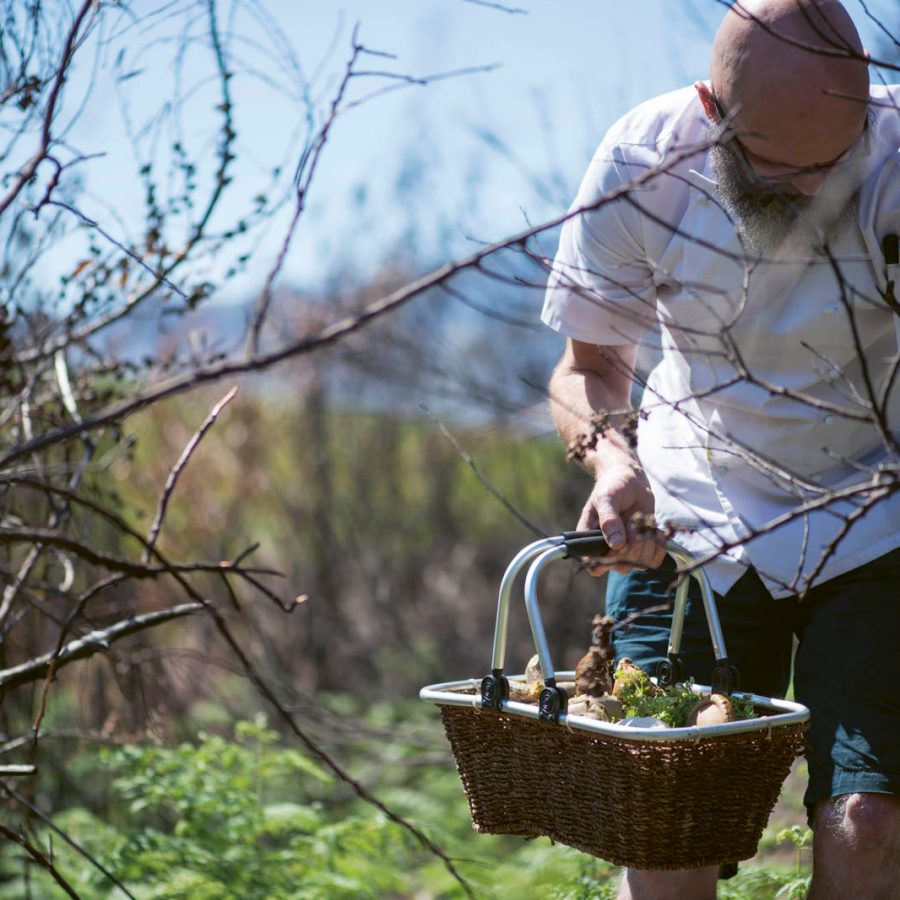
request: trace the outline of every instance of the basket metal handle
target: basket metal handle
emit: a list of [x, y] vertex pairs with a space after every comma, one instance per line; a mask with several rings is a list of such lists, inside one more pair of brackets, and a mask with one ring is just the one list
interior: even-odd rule
[[[546, 698], [549, 706], [542, 718], [555, 718], [565, 709], [566, 695], [556, 687], [554, 669], [537, 601], [537, 583], [541, 571], [550, 562], [572, 556], [608, 556], [611, 550], [599, 530], [566, 533], [534, 542], [521, 550], [508, 566], [501, 582], [496, 620], [491, 674], [482, 679], [481, 692], [482, 708], [499, 710], [503, 700], [508, 699], [508, 683], [503, 675], [507, 639], [509, 603], [515, 578], [525, 566], [531, 564], [525, 583], [526, 608], [545, 683], [545, 693], [554, 694], [558, 699]], [[737, 670], [729, 664], [712, 590], [705, 572], [697, 566], [690, 574], [699, 582], [716, 662], [711, 681], [714, 690], [728, 693], [737, 686]], [[657, 674], [659, 681], [665, 685], [683, 679], [679, 656], [689, 584], [689, 579], [683, 577], [677, 586], [673, 611], [673, 619], [666, 659], [660, 664]], [[682, 569], [695, 566], [696, 560], [683, 548], [672, 540], [667, 545], [667, 552]]]

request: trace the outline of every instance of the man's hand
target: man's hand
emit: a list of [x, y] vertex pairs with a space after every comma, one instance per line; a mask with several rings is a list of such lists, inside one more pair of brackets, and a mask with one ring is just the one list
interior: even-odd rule
[[592, 574], [600, 575], [610, 570], [626, 573], [635, 568], [654, 568], [661, 564], [665, 556], [664, 540], [650, 531], [636, 527], [635, 516], [646, 520], [654, 514], [655, 501], [645, 474], [627, 441], [615, 431], [614, 415], [628, 409], [632, 376], [637, 348], [632, 345], [599, 346], [570, 339], [550, 381], [551, 411], [557, 428], [567, 447], [582, 446], [590, 425], [600, 410], [609, 426], [593, 436], [590, 448], [579, 455], [579, 461], [594, 476], [595, 485], [578, 523], [579, 530], [600, 528], [614, 553], [607, 557], [623, 560], [588, 567]]
[[606, 560], [618, 559], [622, 562], [593, 565], [587, 569], [594, 576], [600, 576], [610, 570], [625, 574], [635, 569], [654, 568], [660, 565], [665, 557], [665, 543], [662, 537], [646, 528], [647, 521], [654, 513], [655, 501], [645, 474], [636, 461], [624, 460], [598, 466], [594, 487], [578, 522], [578, 530], [601, 529], [612, 551]]

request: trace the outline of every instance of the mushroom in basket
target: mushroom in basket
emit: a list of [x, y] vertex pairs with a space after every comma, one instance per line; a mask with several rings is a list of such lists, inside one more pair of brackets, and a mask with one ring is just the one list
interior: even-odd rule
[[737, 720], [737, 715], [733, 702], [724, 694], [712, 693], [708, 698], [700, 701], [690, 712], [686, 723], [689, 726], [703, 726], [731, 722]]
[[622, 718], [623, 713], [621, 705], [613, 695], [613, 665], [615, 656], [610, 637], [614, 622], [612, 618], [598, 615], [593, 618], [592, 641], [590, 648], [577, 664], [575, 671], [575, 696], [568, 704], [568, 714], [609, 721], [614, 721]]

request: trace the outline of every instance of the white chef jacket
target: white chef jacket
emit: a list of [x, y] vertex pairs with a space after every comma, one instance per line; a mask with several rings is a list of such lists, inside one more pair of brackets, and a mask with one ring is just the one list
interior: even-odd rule
[[[888, 279], [895, 279], [900, 300], [900, 271], [888, 271], [880, 248], [883, 236], [900, 230], [900, 86], [871, 87], [867, 155], [860, 146], [856, 163], [829, 176], [815, 202], [842, 206], [858, 190], [858, 222], [849, 221], [829, 243], [832, 256], [782, 253], [777, 259], [759, 259], [743, 249], [736, 227], [717, 197], [715, 176], [706, 147], [712, 135], [694, 88], [685, 88], [639, 105], [611, 128], [592, 161], [571, 211], [581, 211], [565, 222], [547, 289], [542, 321], [569, 338], [598, 345], [636, 344], [650, 333], [662, 353], [644, 388], [637, 452], [655, 494], [657, 521], [679, 526], [678, 541], [703, 558], [715, 591], [723, 594], [751, 564], [775, 597], [804, 592], [815, 569], [818, 584], [900, 547], [900, 492], [876, 499], [877, 488], [816, 508], [831, 491], [876, 484], [878, 466], [899, 461], [872, 418], [869, 398], [883, 392], [900, 337], [899, 321], [882, 296]], [[900, 373], [887, 402], [889, 433], [900, 435]], [[626, 195], [590, 209], [599, 199], [632, 185]]]

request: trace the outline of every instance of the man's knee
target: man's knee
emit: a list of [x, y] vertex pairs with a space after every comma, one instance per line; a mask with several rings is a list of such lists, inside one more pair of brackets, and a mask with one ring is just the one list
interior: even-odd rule
[[900, 873], [900, 798], [882, 794], [856, 793], [817, 803], [814, 817], [813, 876], [809, 894], [810, 900], [844, 900], [849, 897], [864, 897], [868, 900], [895, 900]]
[[838, 844], [855, 853], [870, 853], [889, 848], [895, 848], [900, 838], [900, 798], [888, 795], [869, 793], [855, 793], [841, 796], [821, 803], [817, 806], [814, 822], [816, 842], [828, 845]]

